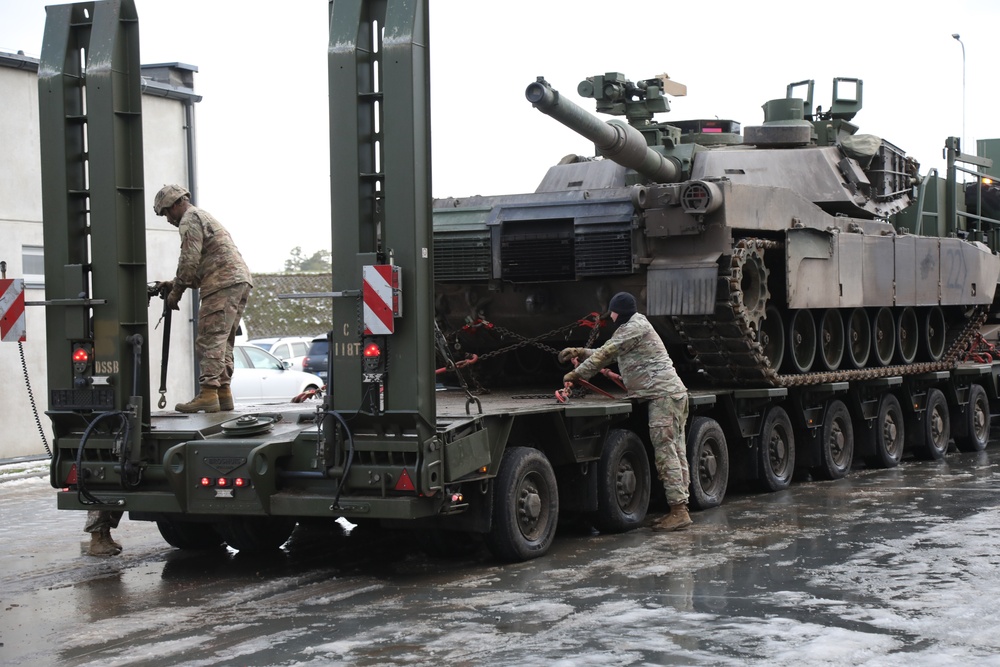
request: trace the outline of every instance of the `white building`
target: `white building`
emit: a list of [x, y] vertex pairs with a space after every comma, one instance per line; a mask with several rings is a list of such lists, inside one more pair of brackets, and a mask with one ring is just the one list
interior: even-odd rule
[[[26, 302], [44, 302], [41, 159], [40, 155], [37, 59], [0, 52], [0, 146], [0, 261], [6, 262], [6, 278], [24, 278]], [[147, 275], [149, 280], [165, 280], [174, 277], [180, 242], [176, 228], [152, 213], [152, 197], [167, 182], [186, 185], [196, 201], [194, 106], [202, 98], [194, 93], [193, 79], [198, 68], [178, 63], [142, 66], [144, 92], [142, 100], [146, 226]], [[48, 406], [44, 306], [26, 307], [26, 343], [0, 342], [0, 377], [4, 378], [0, 401], [0, 459], [46, 454], [38, 424], [45, 430], [45, 438], [51, 443], [51, 430], [44, 412]], [[189, 400], [195, 388], [191, 297], [181, 300], [181, 311], [174, 314], [167, 391], [169, 405]], [[154, 298], [149, 313], [150, 394], [154, 409], [159, 396], [162, 327], [154, 329], [162, 311], [162, 301]], [[27, 374], [38, 416], [36, 421], [25, 380]]]

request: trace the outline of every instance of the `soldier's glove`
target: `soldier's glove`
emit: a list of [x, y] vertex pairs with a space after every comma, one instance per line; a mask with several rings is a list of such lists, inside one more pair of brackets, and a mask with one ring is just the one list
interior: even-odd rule
[[155, 285], [158, 294], [165, 299], [173, 289], [173, 281], [168, 280], [166, 281], [159, 282]]
[[558, 361], [561, 363], [566, 363], [574, 358], [581, 358], [585, 359], [589, 356], [587, 348], [573, 347], [575, 348], [566, 348], [559, 352], [558, 357]]
[[166, 298], [166, 303], [168, 307], [172, 310], [179, 310], [179, 302], [181, 298], [183, 292], [182, 290], [172, 289]]
[[564, 384], [574, 382], [581, 379], [581, 376], [575, 371], [570, 371], [569, 373], [565, 374], [563, 380]]

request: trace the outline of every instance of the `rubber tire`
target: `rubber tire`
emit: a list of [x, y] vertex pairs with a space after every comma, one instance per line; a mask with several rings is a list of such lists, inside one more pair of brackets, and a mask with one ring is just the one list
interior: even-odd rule
[[880, 399], [878, 415], [868, 432], [871, 448], [874, 452], [867, 460], [867, 464], [871, 467], [884, 468], [893, 468], [899, 464], [903, 456], [905, 445], [905, 420], [901, 404], [895, 395], [887, 392]]
[[[598, 510], [591, 515], [594, 526], [603, 533], [622, 533], [640, 526], [645, 519], [649, 504], [651, 489], [651, 475], [649, 458], [641, 439], [634, 433], [628, 430], [616, 429], [610, 431], [606, 438], [597, 469], [598, 474], [597, 489]], [[631, 491], [626, 490], [625, 495], [619, 492], [620, 484], [631, 487]]]
[[261, 516], [236, 516], [216, 524], [216, 528], [221, 536], [230, 547], [242, 553], [257, 554], [272, 552], [278, 550], [289, 538], [296, 525], [296, 520], [291, 517]]
[[[822, 479], [831, 480], [841, 479], [849, 473], [853, 462], [854, 444], [854, 437], [853, 426], [850, 414], [845, 404], [841, 401], [836, 399], [829, 402], [826, 410], [822, 427], [820, 445], [821, 465], [814, 470], [815, 474]], [[839, 452], [835, 451], [834, 444], [839, 435], [842, 442]]]
[[757, 452], [760, 474], [757, 481], [761, 489], [772, 492], [786, 489], [790, 486], [795, 470], [795, 449], [794, 436], [791, 421], [786, 411], [779, 406], [773, 406], [768, 411], [764, 419], [758, 441]]
[[972, 452], [983, 451], [988, 444], [991, 418], [989, 401], [985, 390], [980, 384], [972, 384], [970, 388], [968, 403], [962, 411], [952, 417], [955, 443], [958, 450], [964, 452]]
[[692, 419], [687, 436], [687, 454], [691, 476], [689, 503], [692, 508], [702, 510], [722, 505], [728, 486], [730, 465], [727, 441], [723, 430], [716, 420], [706, 417], [700, 416]]
[[170, 545], [178, 549], [195, 551], [217, 549], [222, 546], [224, 541], [215, 528], [213, 524], [207, 523], [180, 521], [165, 517], [156, 520], [157, 527], [164, 540]]
[[[559, 506], [557, 483], [551, 464], [539, 450], [526, 447], [511, 447], [504, 452], [497, 475], [493, 482], [494, 493], [491, 530], [483, 536], [489, 550], [497, 559], [509, 562], [518, 562], [542, 556], [547, 552], [553, 542], [558, 522]], [[521, 528], [518, 519], [518, 497], [527, 484], [539, 492], [540, 500], [540, 524], [527, 535]]]
[[946, 454], [949, 446], [950, 434], [950, 415], [944, 394], [938, 389], [932, 388], [927, 391], [924, 413], [921, 419], [917, 413], [910, 413], [910, 419], [906, 425], [908, 445], [918, 457], [928, 460], [942, 460]]

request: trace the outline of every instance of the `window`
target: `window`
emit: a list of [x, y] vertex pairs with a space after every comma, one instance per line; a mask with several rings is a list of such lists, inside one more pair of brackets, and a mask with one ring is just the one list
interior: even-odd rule
[[22, 248], [22, 258], [23, 278], [25, 282], [25, 286], [31, 288], [44, 288], [45, 284], [44, 269], [44, 255], [42, 246], [34, 246], [24, 245]]

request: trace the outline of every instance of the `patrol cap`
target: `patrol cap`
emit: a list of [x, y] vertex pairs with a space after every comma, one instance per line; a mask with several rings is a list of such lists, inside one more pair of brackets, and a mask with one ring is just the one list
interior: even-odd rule
[[158, 191], [154, 198], [153, 208], [154, 212], [157, 216], [162, 216], [164, 209], [169, 208], [182, 197], [191, 195], [187, 190], [179, 185], [174, 184], [170, 185], [166, 185]]
[[609, 311], [614, 312], [622, 316], [631, 316], [637, 312], [637, 306], [636, 301], [633, 295], [627, 292], [619, 292], [613, 296], [609, 303]]

